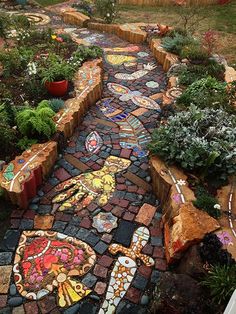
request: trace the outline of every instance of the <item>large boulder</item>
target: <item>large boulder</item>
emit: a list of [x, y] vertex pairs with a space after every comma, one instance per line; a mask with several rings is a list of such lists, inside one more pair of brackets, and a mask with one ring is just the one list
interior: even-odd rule
[[179, 208], [179, 214], [172, 219], [172, 224], [170, 221], [165, 223], [164, 225], [165, 241], [166, 255], [168, 263], [170, 263], [176, 259], [179, 259], [184, 251], [185, 251], [191, 246], [201, 241], [206, 234], [212, 232], [216, 230], [220, 227], [219, 223], [205, 212], [194, 207], [192, 203], [183, 203]]

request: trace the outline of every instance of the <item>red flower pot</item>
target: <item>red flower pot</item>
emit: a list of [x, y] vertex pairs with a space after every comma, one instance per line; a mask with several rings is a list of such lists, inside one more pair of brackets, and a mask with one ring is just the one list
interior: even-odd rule
[[54, 96], [58, 96], [60, 97], [65, 95], [68, 89], [68, 81], [66, 80], [62, 80], [64, 81], [52, 82], [47, 82], [46, 81], [45, 86], [50, 94]]

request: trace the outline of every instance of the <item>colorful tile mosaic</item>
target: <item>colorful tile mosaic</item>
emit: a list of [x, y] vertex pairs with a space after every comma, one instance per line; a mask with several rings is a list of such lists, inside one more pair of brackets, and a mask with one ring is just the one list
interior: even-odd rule
[[117, 227], [117, 217], [115, 217], [112, 213], [108, 212], [109, 213], [103, 212], [101, 212], [93, 218], [93, 222], [92, 226], [97, 229], [98, 232], [103, 233], [109, 233], [114, 229]]
[[12, 270], [12, 266], [0, 266], [0, 293], [2, 294], [7, 293], [9, 288], [11, 276]]
[[32, 24], [40, 25], [44, 25], [49, 24], [51, 20], [49, 16], [45, 14], [40, 13], [26, 12], [28, 13], [23, 13]]
[[143, 65], [143, 69], [141, 70], [136, 71], [132, 73], [116, 73], [115, 76], [116, 79], [131, 81], [129, 80], [135, 80], [140, 78], [144, 76], [156, 68], [155, 64], [152, 64], [148, 63]]
[[144, 96], [143, 97], [139, 91], [132, 91], [128, 88], [119, 84], [113, 83], [108, 83], [107, 86], [110, 92], [111, 91], [113, 94], [121, 96], [118, 98], [122, 101], [125, 101], [132, 100], [134, 104], [140, 107], [156, 110], [161, 110], [159, 105], [152, 99], [148, 97]]
[[90, 154], [96, 154], [100, 149], [103, 144], [103, 143], [102, 139], [98, 133], [99, 132], [93, 131], [87, 137], [85, 141], [85, 146], [87, 150]]
[[67, 307], [79, 301], [91, 292], [86, 286], [72, 278], [75, 276], [82, 276], [87, 273], [94, 264], [96, 259], [95, 253], [90, 246], [83, 242], [64, 234], [50, 231], [24, 231], [21, 236], [16, 252], [13, 270], [15, 282], [19, 293], [26, 298], [32, 300], [38, 300], [49, 294], [55, 289], [57, 289], [58, 299], [58, 305], [61, 307]]
[[150, 81], [146, 83], [146, 85], [148, 88], [152, 88], [155, 89], [159, 87], [159, 83], [158, 83], [154, 81]]
[[110, 105], [112, 99], [105, 99], [99, 103], [99, 108], [107, 118], [116, 123], [120, 128], [120, 133], [119, 131], [120, 139], [120, 144], [122, 148], [133, 149], [133, 153], [138, 157], [143, 157], [148, 155], [148, 151], [146, 150], [147, 144], [151, 141], [151, 137], [147, 130], [146, 130], [141, 122], [134, 116], [126, 112], [115, 108]]
[[140, 50], [139, 46], [131, 45], [133, 46], [123, 47], [119, 47], [109, 48], [105, 48], [104, 51], [109, 52], [136, 52]]
[[169, 89], [166, 93], [166, 95], [169, 99], [174, 100], [182, 95], [183, 92], [182, 89], [181, 89], [177, 87], [173, 87]]
[[121, 245], [117, 244], [113, 244], [109, 246], [109, 250], [112, 254], [116, 254], [120, 251], [125, 256], [118, 257], [111, 274], [111, 276], [104, 303], [103, 303], [101, 308], [99, 314], [111, 313], [115, 313], [116, 308], [119, 303], [126, 293], [129, 287], [132, 282], [137, 269], [136, 258], [140, 259], [146, 266], [154, 266], [154, 260], [150, 257], [146, 255], [141, 253], [142, 250], [147, 243], [149, 239], [150, 235], [149, 230], [145, 227], [140, 227], [134, 232], [130, 247], [131, 248], [126, 248]]
[[60, 211], [64, 211], [75, 207], [75, 213], [86, 207], [94, 200], [100, 207], [106, 205], [115, 189], [115, 174], [121, 171], [126, 169], [130, 165], [130, 161], [126, 159], [113, 156], [109, 156], [106, 160], [104, 166], [100, 170], [92, 172], [85, 173], [73, 178], [63, 182], [56, 187], [54, 191], [61, 192], [60, 194], [53, 198], [52, 203], [62, 203], [57, 210]]
[[141, 51], [137, 53], [138, 56], [142, 58], [148, 57], [150, 55], [148, 53]]
[[125, 63], [130, 62], [134, 62], [136, 61], [136, 57], [124, 55], [108, 54], [104, 56], [106, 57], [105, 58], [108, 63], [114, 66], [119, 66]]

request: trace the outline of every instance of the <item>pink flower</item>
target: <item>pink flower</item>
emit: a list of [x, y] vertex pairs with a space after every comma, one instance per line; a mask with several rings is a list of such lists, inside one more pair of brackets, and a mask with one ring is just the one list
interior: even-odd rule
[[217, 236], [220, 241], [223, 245], [233, 245], [232, 238], [228, 232], [227, 231], [223, 231], [218, 233], [217, 232]]
[[61, 37], [57, 37], [56, 40], [57, 42], [61, 42], [62, 44], [63, 40]]

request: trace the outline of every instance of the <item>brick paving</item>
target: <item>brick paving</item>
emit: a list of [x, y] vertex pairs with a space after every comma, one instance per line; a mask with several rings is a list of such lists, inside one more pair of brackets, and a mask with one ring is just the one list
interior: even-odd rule
[[[105, 297], [112, 270], [116, 260], [122, 254], [112, 255], [109, 251], [109, 244], [117, 243], [129, 248], [134, 231], [141, 226], [146, 226], [150, 232], [150, 238], [148, 243], [141, 252], [150, 256], [156, 261], [153, 267], [144, 266], [138, 259], [137, 264], [138, 268], [133, 280], [124, 297], [117, 307], [116, 313], [147, 313], [146, 305], [141, 305], [142, 295], [150, 296], [159, 277], [159, 272], [166, 270], [166, 262], [164, 256], [161, 214], [159, 203], [151, 189], [151, 180], [147, 156], [139, 158], [132, 149], [122, 147], [120, 140], [120, 128], [118, 124], [109, 120], [99, 108], [99, 105], [94, 105], [86, 114], [83, 121], [75, 131], [73, 136], [68, 140], [67, 146], [59, 156], [51, 176], [39, 190], [37, 195], [31, 202], [28, 209], [24, 211], [17, 210], [12, 213], [10, 230], [8, 230], [0, 246], [0, 273], [6, 265], [13, 265], [14, 257], [21, 231], [42, 229], [59, 232], [83, 241], [92, 247], [96, 254], [97, 261], [94, 267], [79, 280], [92, 290], [91, 294], [67, 309], [60, 308], [57, 303], [57, 290], [37, 301], [31, 301], [21, 296], [15, 287], [13, 276], [6, 273], [4, 283], [0, 283], [0, 313], [63, 313], [67, 314], [78, 313], [82, 314], [91, 313], [97, 313]], [[104, 86], [102, 98], [112, 97], [112, 107], [135, 116], [150, 134], [156, 126], [161, 115], [159, 111], [139, 107], [130, 99], [123, 101], [107, 88], [107, 83], [116, 83], [129, 88], [131, 92], [138, 91], [147, 97], [163, 92], [166, 87], [166, 78], [161, 66], [157, 64], [149, 49], [144, 45], [138, 46], [140, 52], [146, 52], [145, 57], [139, 57], [137, 52], [106, 52], [105, 54], [125, 55], [135, 57], [137, 63], [130, 67], [126, 63], [115, 67], [104, 59]], [[99, 206], [94, 201], [75, 215], [73, 211], [58, 212], [53, 208], [52, 199], [57, 193], [54, 188], [63, 181], [81, 174], [98, 170], [102, 168], [106, 159], [111, 155], [131, 160], [131, 165], [123, 171], [119, 172], [115, 175], [116, 184], [115, 191], [112, 196], [104, 206]], [[101, 34], [83, 29], [75, 29], [74, 34], [104, 48], [124, 48], [134, 46], [112, 35]], [[98, 233], [96, 229], [92, 227], [93, 217], [102, 211], [111, 212], [118, 220], [118, 226], [109, 233]], [[148, 63], [154, 63], [157, 67], [141, 78], [131, 81], [116, 79], [114, 74], [121, 73], [132, 73], [141, 69]], [[95, 154], [89, 154], [85, 147], [86, 138], [93, 131], [98, 132], [103, 141], [101, 149]], [[55, 26], [65, 28], [73, 26], [62, 25], [57, 17]], [[151, 80], [157, 82], [155, 88], [148, 87]], [[6, 291], [6, 282], [9, 287], [7, 293], [1, 293]]]

